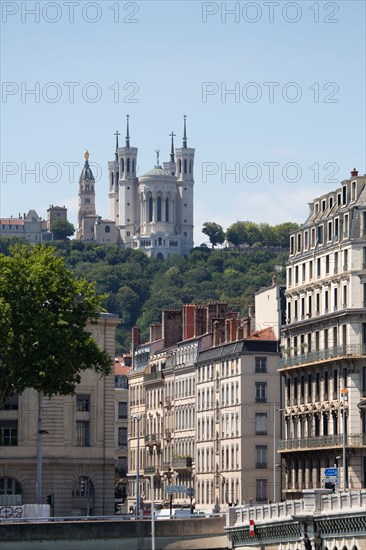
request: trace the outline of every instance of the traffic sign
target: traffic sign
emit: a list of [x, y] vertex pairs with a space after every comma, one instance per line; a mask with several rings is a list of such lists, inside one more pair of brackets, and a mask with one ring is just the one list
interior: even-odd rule
[[194, 489], [195, 488], [189, 487], [186, 490], [187, 496], [192, 497], [193, 497], [195, 492]]
[[164, 489], [166, 493], [187, 492], [188, 487], [183, 485], [168, 485], [170, 486], [166, 486]]
[[324, 472], [325, 477], [339, 477], [339, 468], [326, 468], [325, 467]]

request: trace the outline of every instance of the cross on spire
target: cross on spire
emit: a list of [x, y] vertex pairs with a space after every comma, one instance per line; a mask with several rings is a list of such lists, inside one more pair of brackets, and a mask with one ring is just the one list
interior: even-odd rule
[[171, 148], [170, 159], [171, 163], [173, 163], [175, 162], [174, 147], [174, 138], [176, 135], [173, 131], [172, 132], [172, 133], [168, 135], [171, 136]]
[[183, 148], [187, 148], [187, 143], [186, 126], [186, 118], [187, 118], [185, 114], [184, 116], [184, 126], [183, 143]]
[[127, 121], [126, 138], [126, 145], [125, 143], [126, 148], [130, 148], [130, 143], [129, 126], [129, 119], [130, 117], [127, 113], [126, 117]]
[[118, 132], [118, 130], [116, 130], [116, 132], [114, 134], [116, 137], [116, 150], [115, 148], [116, 161], [118, 158], [118, 149], [119, 145], [118, 136], [122, 135]]

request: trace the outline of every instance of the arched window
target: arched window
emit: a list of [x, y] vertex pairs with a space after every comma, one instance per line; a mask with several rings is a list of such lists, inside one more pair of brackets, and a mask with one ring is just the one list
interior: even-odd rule
[[190, 159], [189, 166], [189, 173], [192, 174], [193, 161], [191, 160]]
[[164, 260], [164, 255], [160, 252], [159, 252], [156, 257], [157, 260]]
[[130, 158], [127, 158], [127, 172], [129, 175], [130, 171]]
[[116, 174], [116, 182], [115, 180], [116, 187], [118, 186], [119, 176], [119, 171], [117, 171]]
[[158, 222], [162, 220], [162, 200], [160, 196], [158, 196], [157, 199], [157, 220]]
[[152, 222], [153, 218], [153, 200], [151, 196], [150, 196], [148, 200], [148, 221], [151, 222]]
[[182, 162], [180, 158], [178, 161], [178, 174], [181, 174], [182, 168]]
[[135, 159], [133, 159], [132, 164], [132, 173], [135, 174]]
[[162, 239], [160, 236], [158, 239], [158, 246], [161, 246], [162, 244]]
[[184, 174], [187, 174], [187, 159], [184, 159]]
[[108, 226], [105, 226], [105, 233], [110, 233], [110, 226], [106, 225]]
[[124, 171], [124, 160], [122, 157], [121, 162], [121, 172], [123, 175]]
[[166, 198], [165, 203], [165, 221], [168, 222], [169, 220], [169, 198]]
[[111, 172], [111, 186], [113, 189], [114, 181], [114, 174], [115, 173]]
[[[22, 490], [19, 482], [15, 478], [11, 477], [0, 477], [0, 505], [5, 505], [9, 504], [9, 505], [13, 504], [14, 496], [14, 495], [18, 495], [18, 499], [16, 503], [18, 505], [22, 504], [21, 503]], [[7, 504], [7, 497], [13, 497], [13, 498], [8, 498], [9, 502]]]

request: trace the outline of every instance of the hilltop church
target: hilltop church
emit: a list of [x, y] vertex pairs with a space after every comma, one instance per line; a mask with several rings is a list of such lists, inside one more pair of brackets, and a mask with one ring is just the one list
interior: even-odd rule
[[130, 146], [129, 115], [127, 115], [127, 123], [125, 143], [124, 147], [119, 147], [119, 131], [115, 133], [116, 139], [115, 158], [108, 163], [109, 179], [109, 219], [103, 219], [96, 214], [95, 199], [95, 180], [89, 164], [89, 153], [85, 151], [85, 163], [79, 181], [78, 206], [78, 220], [77, 239], [84, 241], [92, 241], [100, 243], [119, 243], [123, 246], [142, 250], [149, 256], [164, 260], [171, 254], [187, 255], [193, 247], [193, 215], [194, 159], [195, 149], [187, 147], [186, 115], [184, 118], [183, 143], [181, 148], [174, 148], [174, 133], [170, 133], [171, 141], [170, 160], [161, 166], [159, 160], [160, 150], [156, 150], [157, 157], [156, 166], [146, 174], [138, 177], [136, 173], [138, 148]]

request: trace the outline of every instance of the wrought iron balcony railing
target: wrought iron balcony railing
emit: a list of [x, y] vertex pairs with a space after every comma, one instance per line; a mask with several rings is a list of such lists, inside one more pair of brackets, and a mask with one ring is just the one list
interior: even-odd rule
[[366, 345], [362, 345], [352, 344], [354, 345], [349, 345], [330, 348], [317, 351], [312, 351], [307, 353], [285, 357], [279, 359], [279, 368], [289, 367], [298, 365], [307, 364], [329, 359], [351, 357], [361, 357], [366, 355]]
[[[343, 442], [343, 434], [333, 435], [312, 437], [283, 440], [279, 441], [278, 450], [282, 451], [302, 449], [323, 448], [341, 447]], [[346, 443], [347, 447], [366, 447], [366, 434], [347, 434]]]

